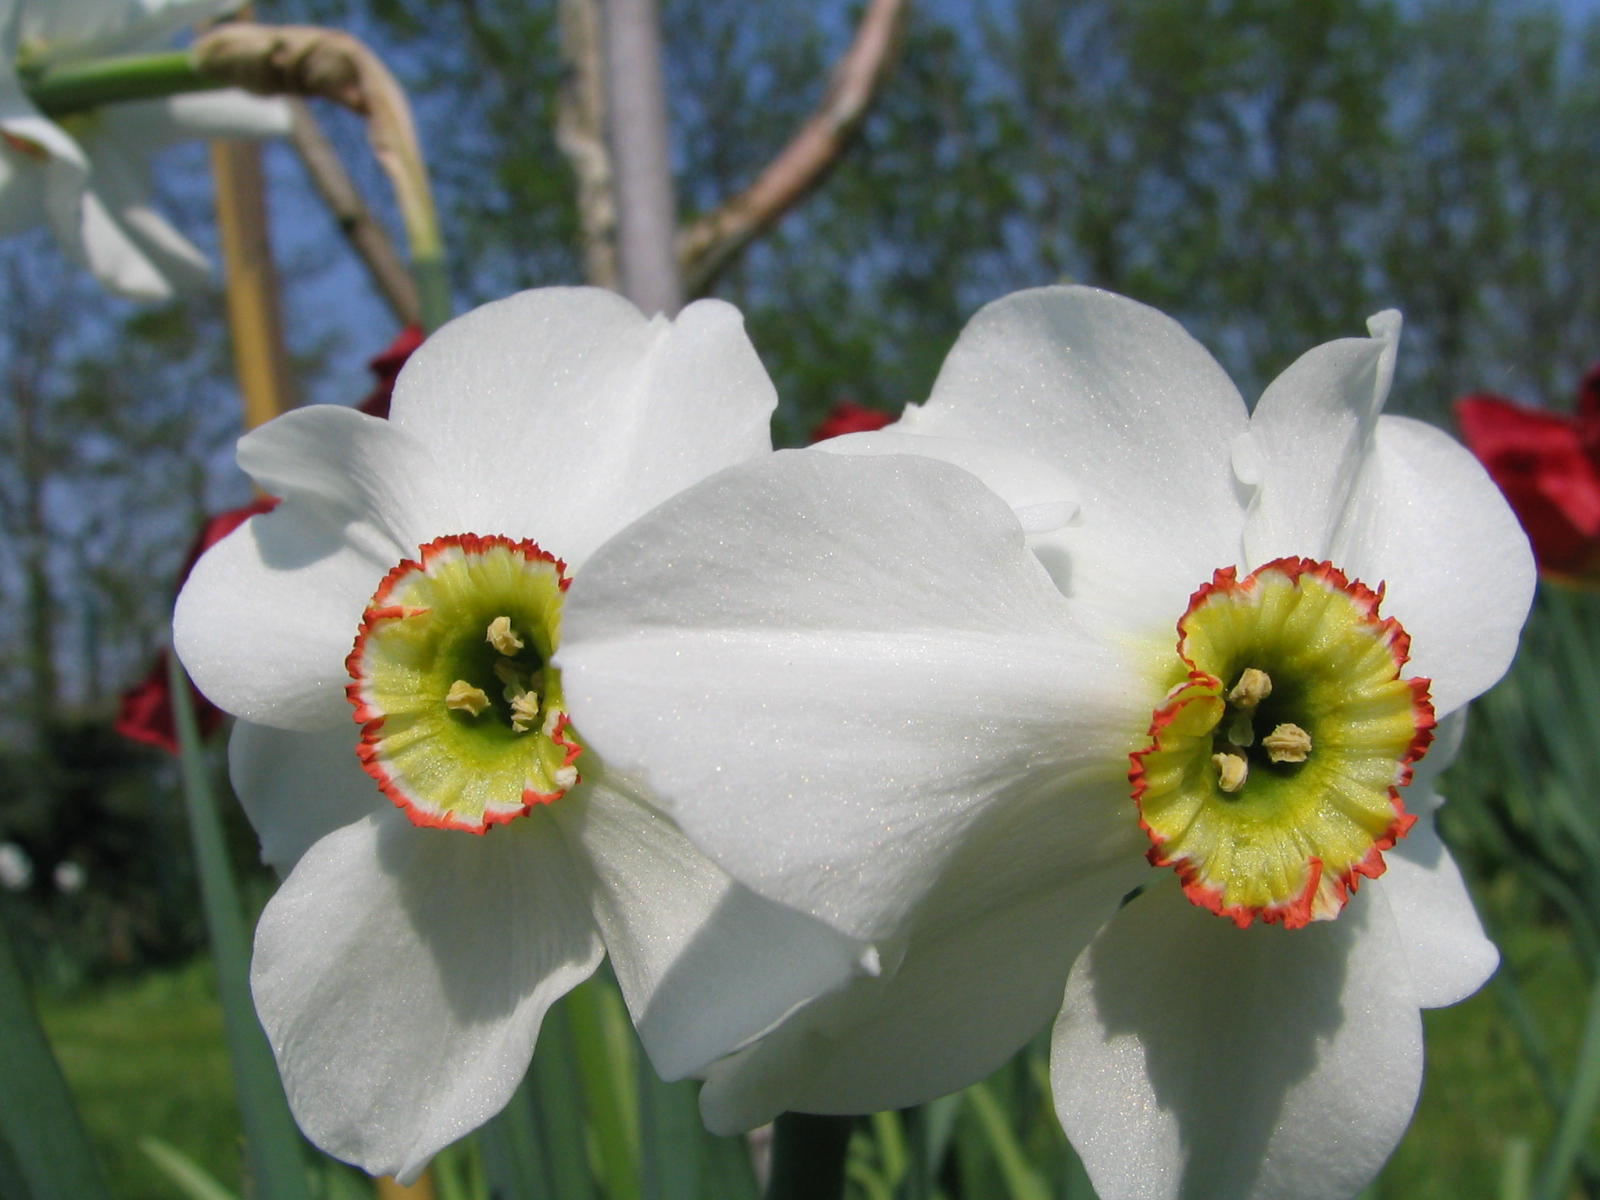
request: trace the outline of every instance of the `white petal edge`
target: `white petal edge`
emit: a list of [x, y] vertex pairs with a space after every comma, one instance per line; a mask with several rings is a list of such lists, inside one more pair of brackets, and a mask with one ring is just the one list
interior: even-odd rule
[[[1149, 872], [1138, 843], [1144, 840], [1128, 812], [1126, 843], [1109, 846], [1099, 861], [1051, 871], [1039, 857], [1040, 831], [1068, 805], [1101, 808], [1104, 797], [1041, 795], [1030, 812], [966, 846], [960, 859], [922, 905], [898, 959], [880, 978], [862, 980], [798, 1012], [759, 1042], [710, 1069], [700, 1103], [708, 1127], [719, 1133], [735, 1133], [773, 1119], [781, 1112], [869, 1113], [914, 1104], [960, 1089], [992, 1073], [1057, 1012], [1068, 966], [1130, 888]], [[1115, 809], [1132, 809], [1124, 790], [1110, 789]]]
[[1396, 618], [1412, 638], [1407, 674], [1431, 678], [1431, 700], [1440, 717], [1449, 714], [1496, 683], [1511, 664], [1534, 593], [1537, 573], [1527, 539], [1503, 496], [1473, 455], [1448, 435], [1424, 422], [1385, 416], [1376, 429], [1373, 450], [1358, 486], [1364, 502], [1348, 517], [1335, 548], [1338, 562], [1350, 575], [1372, 586], [1387, 584], [1382, 614]]
[[575, 568], [608, 537], [664, 499], [722, 468], [770, 451], [769, 419], [777, 397], [750, 343], [737, 310], [721, 301], [697, 301], [673, 320], [645, 318], [630, 302], [601, 289], [553, 288], [525, 292], [475, 310], [437, 330], [411, 357], [397, 381], [390, 419], [427, 445], [457, 486], [460, 512], [471, 528], [494, 526], [507, 536], [532, 538]]
[[353, 645], [361, 615], [382, 578], [397, 559], [381, 560], [355, 549], [307, 513], [306, 506], [290, 500], [271, 513], [256, 516], [204, 553], [178, 595], [174, 616], [174, 647], [195, 684], [214, 704], [237, 716], [279, 728], [312, 732], [342, 726], [352, 719], [345, 689], [350, 680], [343, 663]]
[[304, 504], [324, 524], [341, 530], [350, 543], [392, 566], [437, 536], [470, 532], [488, 534], [504, 531], [463, 525], [451, 497], [452, 481], [439, 470], [426, 446], [385, 420], [340, 406], [318, 405], [292, 411], [243, 436], [238, 445], [238, 464], [267, 493]]
[[1300, 555], [1322, 561], [1335, 553], [1345, 515], [1358, 494], [1357, 481], [1370, 450], [1373, 432], [1392, 379], [1400, 329], [1400, 314], [1390, 311], [1371, 318], [1369, 338], [1345, 338], [1323, 344], [1303, 354], [1271, 383], [1256, 406], [1249, 425], [1250, 457], [1259, 467], [1245, 535], [1248, 566], [1253, 567], [1277, 557]]
[[1457, 864], [1439, 838], [1429, 799], [1415, 799], [1408, 795], [1407, 802], [1419, 818], [1406, 837], [1385, 854], [1386, 871], [1380, 878], [1368, 882], [1364, 890], [1372, 891], [1371, 906], [1385, 910], [1387, 921], [1374, 917], [1362, 933], [1363, 938], [1389, 938], [1398, 944], [1411, 976], [1414, 1000], [1421, 1008], [1444, 1007], [1472, 996], [1492, 975], [1499, 963], [1499, 952], [1485, 933]]
[[291, 1108], [302, 1129], [322, 1149], [369, 1172], [413, 1180], [437, 1151], [476, 1128], [505, 1105], [527, 1068], [548, 1005], [588, 977], [602, 959], [601, 945], [554, 827], [528, 818], [481, 837], [415, 828], [395, 809], [337, 830], [309, 849], [268, 905], [256, 932], [252, 985], [258, 1012], [277, 1058]]
[[1083, 511], [1070, 527], [1036, 540], [1036, 548], [1065, 592], [1090, 619], [1129, 630], [1169, 632], [1194, 589], [1241, 556], [1242, 496], [1228, 467], [1231, 442], [1247, 428], [1247, 409], [1235, 386], [1209, 352], [1168, 316], [1128, 298], [1086, 287], [1049, 287], [1015, 293], [986, 306], [972, 318], [953, 347], [924, 407], [910, 406], [893, 430], [994, 444], [1034, 457], [1075, 481]]
[[386, 573], [436, 535], [461, 532], [427, 452], [387, 422], [336, 406], [317, 406], [287, 414], [240, 439], [239, 462], [267, 491], [285, 497], [276, 510], [252, 519], [203, 555], [180, 593], [174, 617], [175, 646], [202, 693], [227, 711], [265, 725], [310, 732], [349, 724], [346, 663], [364, 610]]
[[574, 847], [573, 861], [589, 872], [591, 903], [619, 984], [653, 1065], [665, 1079], [683, 1078], [758, 1036], [803, 1003], [877, 967], [872, 947], [838, 934], [804, 914], [776, 905], [735, 883], [694, 848], [671, 821], [602, 778], [554, 807], [555, 818]]

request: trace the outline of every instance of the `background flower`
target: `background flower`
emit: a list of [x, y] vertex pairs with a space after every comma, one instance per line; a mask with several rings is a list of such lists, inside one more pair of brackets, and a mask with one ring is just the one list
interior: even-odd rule
[[1599, 364], [1584, 375], [1573, 415], [1524, 406], [1494, 393], [1476, 393], [1457, 400], [1455, 409], [1463, 438], [1507, 497], [1530, 539], [1541, 571], [1556, 578], [1592, 581], [1600, 569], [1600, 368]]
[[263, 137], [287, 133], [290, 114], [283, 102], [229, 90], [110, 105], [57, 123], [40, 112], [29, 99], [19, 71], [72, 65], [108, 55], [137, 53], [162, 48], [175, 33], [192, 23], [239, 7], [237, 0], [0, 0], [0, 237], [49, 223], [63, 249], [115, 292], [141, 299], [165, 299], [179, 286], [203, 281], [210, 271], [205, 257], [154, 208], [150, 176], [154, 154], [174, 141], [192, 137]]

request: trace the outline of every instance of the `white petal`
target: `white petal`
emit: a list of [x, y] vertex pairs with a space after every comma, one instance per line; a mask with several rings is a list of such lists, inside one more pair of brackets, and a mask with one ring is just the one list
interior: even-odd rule
[[257, 96], [238, 89], [175, 96], [156, 102], [165, 106], [165, 118], [175, 136], [214, 137], [265, 137], [288, 135], [292, 122], [291, 110], [283, 98]]
[[1359, 484], [1365, 500], [1341, 532], [1341, 566], [1370, 585], [1387, 584], [1382, 612], [1399, 620], [1411, 638], [1411, 661], [1406, 673], [1430, 678], [1432, 701], [1439, 715], [1448, 714], [1495, 683], [1509, 666], [1533, 595], [1536, 573], [1527, 539], [1498, 488], [1468, 450], [1434, 427], [1410, 419], [1385, 417], [1377, 428], [1374, 449]]
[[205, 285], [211, 276], [208, 259], [158, 212], [152, 206], [148, 159], [140, 155], [138, 144], [120, 145], [102, 131], [100, 138], [84, 148], [94, 156], [95, 170], [85, 202], [99, 204], [143, 255], [149, 268], [173, 287], [191, 290]]
[[0, 65], [0, 127], [5, 133], [41, 148], [52, 161], [72, 168], [80, 182], [88, 175], [88, 164], [78, 143], [57, 124], [38, 111], [12, 71], [9, 60]]
[[1387, 909], [1387, 920], [1373, 919], [1363, 933], [1363, 939], [1388, 938], [1397, 942], [1410, 973], [1415, 1003], [1421, 1007], [1440, 1007], [1456, 1003], [1474, 993], [1492, 975], [1499, 962], [1498, 951], [1485, 934], [1457, 865], [1441, 842], [1432, 815], [1424, 812], [1406, 837], [1385, 854], [1386, 872], [1363, 888], [1372, 892], [1371, 905]]
[[573, 860], [590, 863], [592, 903], [612, 964], [643, 1042], [658, 1073], [669, 1080], [686, 1076], [758, 1035], [803, 1002], [838, 987], [871, 965], [873, 958], [865, 945], [834, 933], [815, 919], [779, 906], [734, 883], [689, 843], [671, 822], [601, 779], [555, 806], [555, 817], [578, 848]]
[[414, 1177], [436, 1151], [469, 1132], [503, 1108], [527, 1067], [545, 1009], [593, 971], [603, 953], [558, 835], [539, 814], [481, 837], [415, 828], [395, 809], [333, 832], [309, 850], [268, 905], [257, 930], [251, 978], [257, 1009], [277, 1057], [291, 1107], [303, 1130], [324, 1150], [374, 1173]]
[[[880, 978], [863, 980], [800, 1011], [758, 1043], [710, 1069], [700, 1103], [709, 1128], [727, 1134], [751, 1128], [785, 1111], [867, 1113], [919, 1103], [968, 1085], [995, 1070], [1057, 1012], [1068, 966], [1130, 888], [1148, 874], [1129, 800], [1118, 795], [1129, 832], [1126, 853], [1073, 873], [1042, 872], [1033, 864], [1044, 825], [1060, 815], [1061, 805], [1038, 805], [1028, 819], [971, 842], [959, 862], [921, 908], [899, 964]], [[1019, 891], [1043, 878], [1045, 887]]]
[[1467, 726], [1468, 708], [1462, 707], [1439, 720], [1431, 743], [1424, 757], [1414, 765], [1412, 781], [1402, 794], [1408, 809], [1416, 812], [1433, 811], [1442, 801], [1435, 789], [1439, 777], [1456, 759], [1462, 746]]
[[352, 713], [344, 691], [350, 679], [343, 663], [353, 645], [361, 615], [384, 575], [399, 558], [380, 559], [355, 548], [308, 512], [308, 505], [289, 501], [271, 513], [254, 517], [202, 555], [179, 594], [174, 615], [174, 644], [181, 661], [204, 695], [233, 714], [280, 728], [312, 732], [348, 724]]
[[1320, 560], [1335, 555], [1337, 536], [1357, 491], [1357, 480], [1370, 449], [1371, 436], [1391, 383], [1399, 334], [1399, 314], [1384, 313], [1369, 322], [1373, 337], [1335, 340], [1308, 351], [1279, 376], [1261, 397], [1249, 426], [1250, 453], [1261, 468], [1246, 530], [1248, 565], [1253, 567], [1276, 557], [1298, 555]]
[[[603, 548], [577, 576], [569, 593], [558, 660], [576, 729], [607, 763], [637, 774], [697, 844], [742, 883], [867, 941], [892, 936], [949, 855], [982, 821], [1042, 787], [1125, 776], [1127, 747], [1148, 721], [1148, 697], [1130, 696], [1113, 651], [1076, 632], [1052, 583], [1025, 549], [1009, 509], [970, 475], [941, 463], [902, 456], [858, 458], [795, 450], [723, 474], [662, 506]], [[1066, 813], [1053, 843], [1071, 862], [1072, 813]]]
[[1337, 920], [1291, 932], [1258, 925], [1243, 931], [1187, 902], [1174, 884], [1162, 883], [1134, 900], [1115, 917], [1073, 967], [1053, 1042], [1052, 1073], [1058, 1114], [1103, 1200], [1282, 1200], [1348, 1200], [1372, 1178], [1397, 1142], [1413, 1111], [1421, 1076], [1421, 1025], [1405, 967], [1392, 945], [1357, 935], [1368, 914], [1362, 890]]
[[229, 744], [229, 769], [233, 788], [261, 843], [261, 860], [285, 877], [313, 844], [337, 829], [392, 806], [360, 766], [355, 751], [359, 730], [352, 718], [347, 726], [313, 734], [288, 732], [246, 721], [236, 722]]
[[[1049, 532], [1078, 518], [1081, 506], [1078, 486], [1060, 468], [1048, 460], [1010, 445], [965, 438], [940, 437], [915, 433], [895, 424], [883, 430], [829, 438], [816, 447], [828, 453], [851, 455], [909, 454], [946, 461], [974, 474], [1011, 507], [1026, 531]], [[1057, 519], [1030, 531], [1026, 518], [1050, 510]]]
[[87, 267], [102, 284], [122, 295], [141, 300], [167, 300], [173, 295], [173, 284], [152, 261], [145, 250], [96, 191], [79, 188], [72, 192], [64, 181], [58, 184], [58, 173], [52, 172], [49, 185], [50, 219], [65, 252]]
[[[926, 406], [909, 408], [897, 430], [1002, 445], [1037, 458], [1076, 481], [1083, 513], [1071, 527], [1038, 540], [1039, 553], [1073, 602], [1092, 619], [1130, 630], [1158, 630], [1166, 637], [1194, 591], [1216, 568], [1239, 561], [1242, 508], [1227, 466], [1230, 443], [1246, 426], [1246, 409], [1236, 389], [1216, 361], [1173, 320], [1133, 300], [1088, 288], [1062, 287], [1019, 292], [987, 306], [970, 321], [945, 363]], [[985, 477], [985, 482], [1005, 495], [1005, 480]]]
[[648, 320], [621, 297], [596, 289], [541, 289], [484, 306], [439, 329], [411, 357], [397, 383], [390, 419], [424, 443], [459, 486], [460, 511], [473, 531], [531, 538], [575, 567], [613, 532], [675, 492], [722, 468], [769, 450], [768, 423], [776, 396], [746, 336], [737, 310], [717, 300], [692, 304], [674, 321]]
[[238, 445], [238, 464], [267, 492], [304, 506], [326, 525], [343, 529], [346, 537], [392, 567], [403, 556], [414, 556], [419, 546], [441, 535], [478, 531], [462, 524], [445, 480], [426, 447], [388, 422], [339, 405], [318, 405], [290, 412], [246, 435]]
[[40, 62], [52, 65], [115, 53], [129, 53], [157, 48], [183, 28], [242, 7], [238, 0], [145, 0], [117, 3], [106, 0], [48, 0], [23, 6], [24, 34], [45, 43], [40, 47]]
[[255, 517], [204, 555], [180, 593], [173, 625], [179, 655], [203, 693], [226, 710], [260, 723], [308, 732], [349, 723], [351, 710], [343, 691], [350, 680], [345, 665], [366, 605], [387, 572], [433, 536], [463, 531], [440, 490], [432, 461], [417, 443], [384, 421], [336, 406], [318, 406], [290, 413], [247, 435], [240, 443], [239, 462], [267, 491], [285, 498], [274, 512]]

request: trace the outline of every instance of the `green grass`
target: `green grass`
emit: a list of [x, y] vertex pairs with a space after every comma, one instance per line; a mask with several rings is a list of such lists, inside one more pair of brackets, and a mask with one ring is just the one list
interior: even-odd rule
[[140, 1138], [152, 1136], [167, 1142], [229, 1186], [236, 1187], [241, 1168], [240, 1123], [213, 976], [208, 963], [197, 962], [175, 970], [161, 971], [68, 998], [38, 997], [41, 1018], [99, 1152], [114, 1195], [129, 1200], [172, 1200], [176, 1188], [138, 1148]]
[[[1427, 1062], [1422, 1095], [1413, 1124], [1374, 1189], [1381, 1200], [1460, 1200], [1497, 1196], [1504, 1157], [1518, 1138], [1528, 1142], [1537, 1162], [1554, 1132], [1555, 1116], [1540, 1090], [1493, 983], [1459, 1006], [1426, 1012]], [[1515, 929], [1502, 941], [1503, 970], [1511, 970], [1534, 1014], [1564, 1081], [1577, 1050], [1588, 986], [1566, 931], [1548, 926]]]
[[[39, 997], [42, 1017], [105, 1164], [114, 1195], [132, 1200], [170, 1200], [176, 1189], [138, 1149], [139, 1138], [153, 1136], [171, 1144], [229, 1186], [237, 1188], [241, 1161], [240, 1129], [212, 972], [199, 962], [66, 998]], [[1369, 1196], [1381, 1200], [1467, 1200], [1497, 1197], [1504, 1157], [1520, 1138], [1530, 1146], [1536, 1163], [1554, 1129], [1554, 1119], [1492, 985], [1461, 1005], [1426, 1014], [1428, 1062], [1420, 1108], [1410, 1130]], [[1564, 1079], [1577, 1047], [1587, 985], [1566, 930], [1555, 926], [1513, 926], [1502, 949]], [[1503, 905], [1492, 889], [1485, 897], [1492, 912]]]

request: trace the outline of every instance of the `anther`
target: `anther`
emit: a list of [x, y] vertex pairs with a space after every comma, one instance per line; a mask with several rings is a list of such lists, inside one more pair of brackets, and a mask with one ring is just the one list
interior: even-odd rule
[[1252, 711], [1272, 693], [1272, 682], [1270, 676], [1264, 671], [1250, 666], [1243, 671], [1238, 681], [1226, 697], [1227, 703], [1240, 710]]
[[1275, 763], [1298, 763], [1306, 761], [1312, 748], [1311, 737], [1303, 728], [1291, 723], [1277, 725], [1261, 742], [1267, 750], [1270, 760]]
[[500, 654], [510, 657], [523, 649], [525, 643], [512, 630], [509, 617], [502, 615], [493, 619], [487, 628], [486, 639]]
[[1248, 764], [1243, 755], [1221, 752], [1212, 755], [1211, 760], [1219, 775], [1219, 786], [1223, 792], [1231, 794], [1236, 793], [1244, 787], [1248, 776]]
[[489, 698], [483, 690], [459, 678], [450, 687], [445, 698], [445, 706], [451, 710], [468, 712], [473, 717], [479, 716], [490, 704]]
[[518, 732], [526, 732], [535, 726], [539, 719], [540, 700], [538, 695], [530, 690], [525, 690], [510, 701], [512, 728]]

